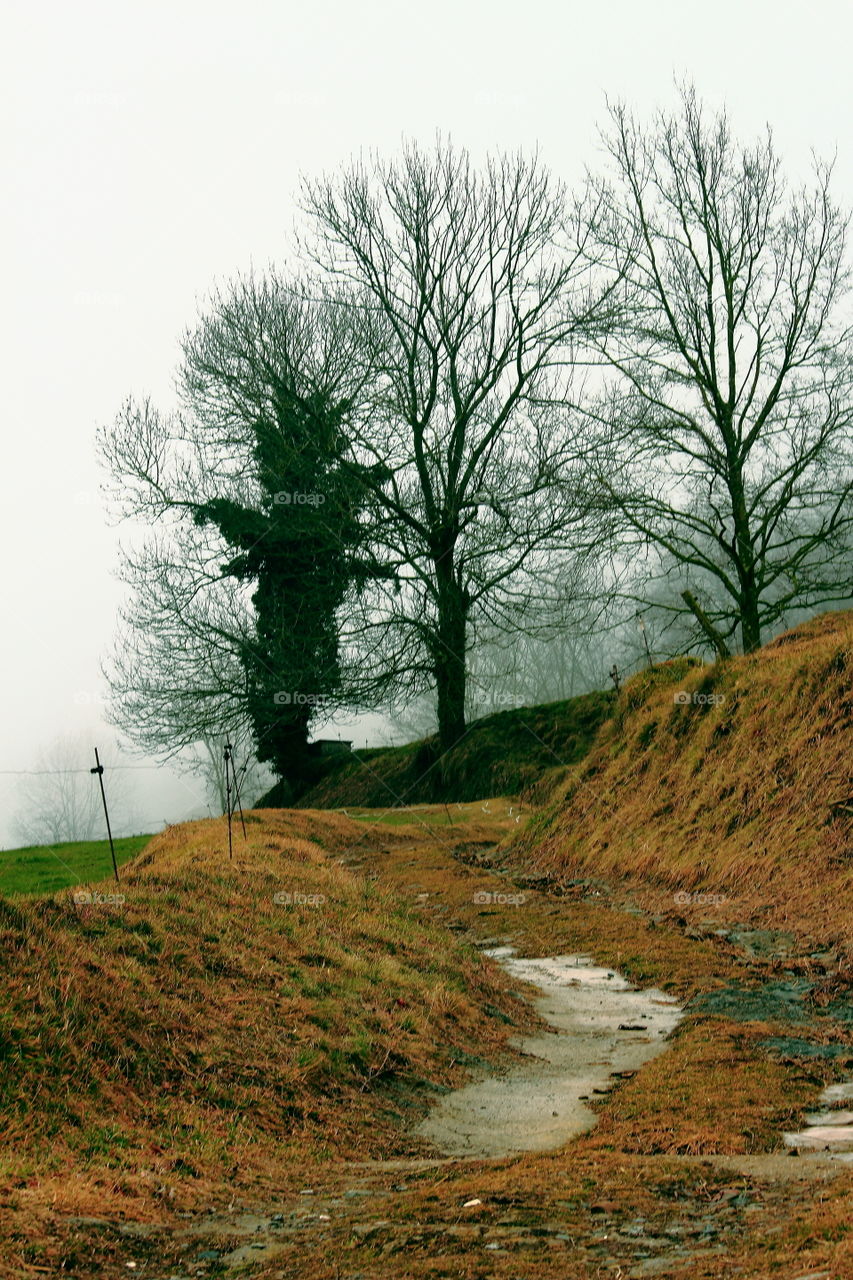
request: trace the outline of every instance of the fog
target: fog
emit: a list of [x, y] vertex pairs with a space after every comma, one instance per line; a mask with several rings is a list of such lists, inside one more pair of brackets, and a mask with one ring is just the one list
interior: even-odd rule
[[[836, 155], [835, 199], [853, 205], [849, 6], [829, 1], [809, 20], [800, 4], [720, 2], [712, 9], [673, 3], [585, 5], [566, 3], [435, 3], [416, 10], [389, 4], [181, 3], [175, 6], [7, 5], [2, 53], [3, 255], [2, 537], [5, 572], [0, 650], [4, 678], [0, 790], [0, 846], [11, 844], [18, 771], [34, 767], [38, 751], [63, 734], [81, 735], [115, 756], [115, 732], [105, 722], [100, 662], [112, 643], [123, 589], [115, 577], [118, 541], [133, 534], [110, 526], [101, 498], [94, 435], [131, 392], [169, 408], [180, 336], [214, 282], [272, 261], [283, 263], [292, 243], [299, 174], [331, 170], [360, 150], [394, 151], [405, 136], [428, 144], [439, 131], [480, 156], [490, 149], [539, 148], [545, 162], [570, 184], [601, 159], [597, 136], [607, 96], [624, 98], [642, 114], [673, 101], [673, 77], [690, 76], [710, 107], [728, 106], [736, 135], [750, 138], [770, 120], [788, 174], [806, 176], [811, 151]], [[162, 766], [132, 773], [136, 830], [151, 830], [207, 809], [201, 783]], [[381, 741], [381, 720], [375, 716], [340, 730], [360, 743]]]

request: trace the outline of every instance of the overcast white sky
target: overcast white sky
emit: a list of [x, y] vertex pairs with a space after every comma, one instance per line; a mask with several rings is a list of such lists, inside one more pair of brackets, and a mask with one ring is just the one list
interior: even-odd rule
[[[179, 336], [214, 281], [286, 256], [299, 174], [333, 168], [360, 149], [394, 150], [404, 136], [430, 142], [438, 129], [475, 151], [538, 145], [549, 166], [571, 183], [595, 160], [605, 94], [624, 98], [644, 114], [673, 100], [673, 77], [690, 76], [710, 106], [727, 105], [737, 134], [750, 138], [769, 120], [792, 177], [805, 176], [811, 150], [837, 156], [835, 195], [853, 206], [850, 54], [853, 20], [849, 3], [826, 0], [811, 8], [783, 0], [716, 0], [712, 3], [618, 0], [593, 5], [551, 0], [437, 0], [414, 7], [378, 0], [291, 3], [170, 0], [170, 4], [12, 3], [5, 3], [1, 57], [2, 133], [2, 491], [0, 521], [3, 573], [0, 667], [3, 677], [0, 771], [29, 767], [38, 748], [66, 732], [89, 731], [93, 745], [111, 738], [101, 719], [99, 662], [111, 643], [122, 588], [115, 580], [117, 532], [106, 525], [92, 438], [128, 393], [149, 393], [168, 406]], [[199, 809], [199, 797], [166, 775], [136, 773], [143, 830]], [[15, 779], [0, 776], [0, 846], [8, 842]]]

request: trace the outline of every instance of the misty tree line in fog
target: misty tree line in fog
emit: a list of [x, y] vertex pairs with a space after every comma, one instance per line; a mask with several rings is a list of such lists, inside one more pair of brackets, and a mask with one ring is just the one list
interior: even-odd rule
[[644, 658], [639, 614], [656, 659], [687, 651], [713, 658], [753, 650], [777, 630], [818, 609], [849, 604], [853, 468], [850, 389], [853, 377], [845, 214], [831, 199], [831, 167], [818, 161], [804, 186], [787, 185], [770, 133], [745, 146], [686, 87], [675, 110], [644, 124], [616, 105], [603, 132], [608, 166], [572, 193], [534, 156], [497, 154], [480, 167], [447, 141], [357, 163], [302, 185], [300, 245], [290, 261], [215, 290], [183, 341], [174, 412], [131, 399], [100, 437], [116, 516], [146, 522], [151, 536], [124, 556], [129, 600], [109, 668], [113, 721], [141, 747], [161, 756], [248, 733], [259, 759], [299, 790], [317, 773], [307, 738], [337, 709], [381, 709], [402, 725], [437, 728], [437, 758], [461, 738], [472, 715], [603, 687], [611, 663], [628, 670]]

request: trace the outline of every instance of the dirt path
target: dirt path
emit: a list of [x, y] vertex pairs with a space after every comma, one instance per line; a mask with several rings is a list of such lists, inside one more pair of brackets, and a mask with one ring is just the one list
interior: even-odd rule
[[491, 1075], [443, 1098], [416, 1131], [447, 1155], [492, 1158], [557, 1148], [596, 1125], [596, 1114], [587, 1104], [593, 1096], [606, 1094], [617, 1078], [628, 1078], [646, 1061], [665, 1050], [667, 1034], [679, 1023], [680, 1011], [675, 999], [654, 988], [638, 991], [617, 972], [594, 965], [586, 956], [561, 956], [523, 960], [509, 947], [486, 950], [514, 979], [535, 985], [543, 994], [533, 1002], [535, 1010], [555, 1031], [521, 1038], [515, 1043], [526, 1058], [499, 1075]]
[[[72, 1275], [170, 1280], [242, 1276], [265, 1280], [638, 1280], [653, 1276], [681, 1280], [852, 1280], [853, 1170], [817, 1151], [791, 1156], [782, 1139], [818, 1110], [822, 1089], [843, 1082], [847, 1060], [830, 1023], [814, 1028], [795, 998], [805, 958], [754, 957], [725, 938], [714, 922], [691, 936], [676, 919], [653, 918], [605, 885], [579, 881], [555, 897], [494, 852], [503, 829], [487, 817], [464, 829], [413, 829], [407, 841], [367, 826], [364, 840], [339, 860], [377, 879], [467, 942], [493, 953], [548, 1027], [515, 1036], [515, 1055], [501, 1065], [471, 1061], [471, 1084], [441, 1100], [420, 1126], [422, 1150], [410, 1158], [306, 1165], [298, 1191], [237, 1202], [227, 1212], [199, 1213], [148, 1224], [79, 1222], [80, 1247], [103, 1260]], [[770, 1049], [793, 1030], [799, 1044], [814, 1041], [814, 1057], [781, 1057]], [[822, 1104], [849, 1108], [848, 1091], [839, 1087]]]

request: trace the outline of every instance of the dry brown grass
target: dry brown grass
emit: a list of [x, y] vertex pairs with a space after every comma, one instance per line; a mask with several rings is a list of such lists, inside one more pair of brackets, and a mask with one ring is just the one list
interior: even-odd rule
[[[419, 1080], [450, 1087], [463, 1081], [465, 1054], [496, 1060], [530, 1015], [497, 972], [458, 941], [500, 937], [528, 955], [582, 951], [682, 997], [792, 974], [823, 975], [827, 998], [844, 988], [853, 939], [851, 900], [852, 616], [830, 615], [723, 669], [671, 664], [632, 681], [590, 758], [559, 781], [521, 841], [510, 801], [349, 816], [308, 811], [256, 813], [228, 865], [223, 823], [193, 823], [160, 836], [127, 871], [122, 912], [77, 912], [65, 897], [0, 909], [0, 1108], [5, 1126], [0, 1231], [16, 1275], [119, 1276], [129, 1257], [140, 1259], [138, 1274], [218, 1274], [218, 1268], [191, 1265], [175, 1211], [225, 1206], [328, 1210], [287, 1235], [281, 1256], [248, 1272], [258, 1279], [338, 1280], [341, 1276], [561, 1280], [630, 1274], [634, 1219], [659, 1236], [687, 1222], [692, 1253], [663, 1272], [672, 1278], [774, 1280], [827, 1270], [834, 1280], [852, 1277], [853, 1172], [779, 1155], [782, 1129], [797, 1127], [837, 1068], [824, 1061], [785, 1063], [769, 1056], [761, 1042], [784, 1025], [688, 1016], [667, 1051], [600, 1101], [597, 1129], [560, 1151], [511, 1160], [407, 1169], [360, 1162], [424, 1153], [406, 1134], [430, 1096]], [[703, 918], [785, 929], [795, 936], [795, 957], [755, 962], [701, 923]], [[326, 896], [323, 909], [274, 906], [271, 895], [282, 889]], [[675, 705], [676, 689], [724, 695], [718, 704]], [[723, 904], [673, 905], [674, 892], [724, 894]], [[521, 890], [522, 905], [481, 904], [477, 893]], [[152, 1223], [153, 1235], [129, 1243], [117, 1223]], [[206, 1243], [235, 1247], [225, 1215]], [[843, 1039], [848, 1031], [826, 1021], [810, 1038]], [[111, 1219], [103, 1228], [73, 1223], [74, 1213]], [[712, 1223], [722, 1251], [709, 1253], [703, 1232]], [[355, 1186], [376, 1198], [346, 1200], [341, 1189]]]
[[[523, 906], [481, 906], [474, 893], [513, 885], [488, 859], [488, 848], [515, 826], [507, 801], [455, 810], [453, 826], [439, 810], [422, 810], [407, 823], [306, 812], [265, 814], [231, 868], [223, 867], [223, 825], [200, 823], [172, 831], [140, 858], [128, 883], [128, 910], [158, 928], [171, 957], [151, 991], [166, 1012], [148, 1007], [145, 1034], [169, 1066], [168, 1016], [185, 1019], [173, 1084], [163, 1095], [163, 1126], [155, 1135], [149, 1122], [154, 1090], [109, 1069], [110, 1056], [90, 1037], [79, 1044], [99, 1061], [96, 1111], [122, 1116], [129, 1148], [88, 1154], [78, 1138], [67, 1140], [55, 1168], [32, 1143], [7, 1200], [5, 1234], [16, 1277], [55, 1273], [91, 1277], [124, 1274], [128, 1257], [153, 1276], [184, 1273], [199, 1249], [239, 1244], [224, 1215], [216, 1231], [187, 1249], [175, 1209], [225, 1205], [315, 1212], [296, 1233], [284, 1233], [284, 1253], [248, 1272], [258, 1280], [336, 1280], [340, 1276], [561, 1280], [618, 1274], [606, 1256], [630, 1257], [632, 1245], [619, 1231], [642, 1214], [653, 1233], [688, 1221], [696, 1233], [713, 1220], [727, 1245], [724, 1255], [695, 1255], [666, 1274], [687, 1277], [774, 1276], [805, 1273], [844, 1259], [853, 1177], [820, 1183], [741, 1176], [713, 1161], [778, 1149], [781, 1131], [813, 1103], [830, 1066], [791, 1069], [766, 1057], [758, 1042], [774, 1028], [705, 1017], [686, 1021], [667, 1053], [600, 1101], [597, 1129], [559, 1152], [513, 1160], [404, 1171], [348, 1164], [347, 1159], [412, 1154], [404, 1130], [416, 1111], [394, 1085], [419, 1073], [450, 1084], [462, 1077], [450, 1060], [464, 1051], [493, 1056], [512, 1027], [484, 1014], [487, 1001], [523, 1025], [525, 1012], [450, 936], [506, 938], [528, 954], [582, 950], [683, 995], [750, 978], [753, 967], [716, 939], [688, 937], [677, 924], [627, 912], [621, 897], [557, 898], [525, 888]], [[354, 976], [355, 1001], [346, 983], [286, 1005], [296, 1045], [317, 1050], [319, 1036], [337, 1045], [365, 1019], [380, 1017], [373, 1066], [398, 1039], [402, 1018], [415, 1020], [405, 1042], [408, 1059], [363, 1092], [364, 1066], [342, 1079], [320, 1062], [319, 1074], [295, 1070], [293, 1055], [263, 1029], [272, 975], [286, 987], [288, 965], [313, 984], [319, 976], [304, 958], [337, 944], [350, 946], [382, 976], [382, 991]], [[111, 997], [100, 983], [104, 1008], [129, 1035], [128, 1008], [146, 987], [133, 964], [119, 977], [110, 933], [84, 932], [63, 918], [40, 936], [59, 955], [75, 941], [117, 984]], [[257, 900], [282, 884], [325, 892], [335, 904], [331, 929], [315, 914], [270, 922]], [[240, 1094], [242, 1129], [217, 1141], [218, 1109], [202, 1096], [209, 1064]], [[103, 1220], [150, 1223], [153, 1235], [129, 1240], [116, 1226], [75, 1225], [69, 1214], [94, 1214]], [[286, 1085], [307, 1112], [300, 1126], [277, 1120], [274, 1090]], [[62, 1077], [72, 1107], [93, 1096], [77, 1081], [51, 1073], [45, 1060], [43, 1084]], [[202, 969], [215, 929], [221, 945], [211, 974]], [[442, 1009], [426, 1004], [443, 972]], [[368, 1199], [342, 1200], [341, 1188], [370, 1190]], [[248, 1065], [261, 1065], [264, 1078], [238, 1079]], [[332, 1024], [321, 1031], [310, 1016], [319, 1007]], [[218, 1274], [217, 1268], [191, 1265], [188, 1274]], [[307, 1184], [316, 1192], [307, 1203], [297, 1192]], [[477, 1211], [461, 1207], [473, 1196], [483, 1200]], [[368, 920], [359, 893], [371, 894]], [[74, 984], [87, 981], [77, 963]], [[104, 1031], [101, 1019], [82, 1028]]]
[[[4, 1124], [0, 1195], [7, 1210], [129, 1214], [142, 1219], [158, 1210], [216, 1202], [241, 1190], [298, 1180], [303, 1162], [419, 1151], [405, 1133], [406, 1124], [426, 1109], [430, 1086], [449, 1087], [464, 1078], [458, 1060], [468, 1051], [500, 1053], [509, 1025], [483, 1011], [487, 1005], [524, 1019], [524, 1012], [494, 969], [416, 912], [410, 899], [342, 865], [340, 859], [364, 840], [365, 827], [335, 814], [250, 815], [247, 843], [238, 835], [229, 864], [224, 822], [194, 822], [160, 835], [122, 874], [122, 907], [75, 907], [69, 895], [0, 906], [0, 1110]], [[324, 898], [323, 904], [277, 905], [272, 898], [281, 890]]]
[[[673, 893], [721, 895], [723, 903], [693, 903], [677, 908], [688, 920], [706, 916], [785, 929], [822, 947], [838, 947], [849, 965], [853, 946], [853, 613], [828, 614], [777, 639], [757, 654], [701, 669], [677, 661], [638, 675], [623, 689], [617, 713], [586, 760], [562, 778], [546, 809], [523, 839], [532, 866], [560, 881], [589, 873], [642, 888], [642, 903], [652, 909], [673, 909]], [[676, 692], [718, 702], [675, 703]]]

